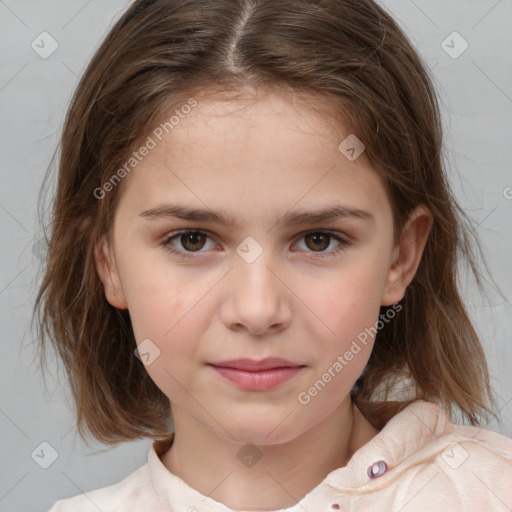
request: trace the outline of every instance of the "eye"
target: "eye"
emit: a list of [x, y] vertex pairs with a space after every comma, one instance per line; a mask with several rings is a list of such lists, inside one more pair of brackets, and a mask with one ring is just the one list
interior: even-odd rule
[[[305, 233], [300, 237], [306, 241], [307, 250], [313, 248], [313, 253], [319, 253], [319, 256], [313, 256], [321, 258], [335, 256], [340, 252], [344, 250], [351, 245], [349, 241], [330, 231], [317, 231]], [[338, 244], [335, 248], [329, 251], [324, 250], [331, 245], [332, 239], [336, 240]]]
[[[187, 253], [193, 253], [198, 252], [204, 245], [204, 240], [207, 238], [211, 238], [205, 233], [198, 230], [183, 230], [178, 232], [174, 232], [167, 236], [162, 245], [170, 252], [183, 258], [194, 257], [187, 254]], [[176, 239], [185, 249], [185, 251], [177, 250], [172, 243]]]
[[[200, 253], [205, 244], [206, 239], [211, 237], [201, 230], [182, 230], [180, 231], [171, 233], [166, 237], [162, 243], [166, 250], [182, 258], [194, 258], [194, 253]], [[314, 231], [302, 234], [300, 238], [306, 241], [306, 250], [313, 249], [311, 252], [318, 254], [314, 256], [319, 258], [335, 256], [340, 252], [344, 250], [352, 244], [349, 241], [330, 231]], [[324, 250], [330, 246], [333, 239], [339, 244], [329, 252]], [[185, 250], [177, 249], [174, 243], [178, 242]], [[212, 246], [216, 247], [215, 242]]]

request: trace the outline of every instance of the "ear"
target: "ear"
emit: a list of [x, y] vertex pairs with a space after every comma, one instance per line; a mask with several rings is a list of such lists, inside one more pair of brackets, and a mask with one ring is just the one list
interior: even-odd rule
[[104, 235], [96, 246], [94, 252], [96, 269], [105, 291], [105, 295], [109, 303], [113, 306], [119, 309], [128, 309], [126, 300], [113, 255], [113, 253], [106, 237]]
[[394, 248], [391, 260], [391, 265], [389, 269], [382, 296], [381, 305], [389, 306], [401, 300], [404, 296], [407, 287], [413, 279], [421, 260], [423, 253], [433, 221], [432, 214], [420, 204], [412, 213], [403, 229], [400, 240], [399, 245]]

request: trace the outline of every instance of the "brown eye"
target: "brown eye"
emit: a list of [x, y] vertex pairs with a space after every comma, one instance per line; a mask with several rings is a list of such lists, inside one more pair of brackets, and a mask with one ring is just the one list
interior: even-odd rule
[[305, 235], [306, 244], [310, 249], [324, 251], [329, 245], [331, 235], [327, 233], [313, 233]]
[[[184, 231], [175, 232], [166, 237], [162, 244], [166, 250], [183, 258], [193, 257], [195, 252], [196, 253], [200, 254], [205, 245], [206, 241], [211, 238], [206, 233], [196, 230], [182, 230]], [[177, 241], [181, 247], [177, 246]]]
[[[320, 258], [336, 256], [340, 252], [344, 250], [351, 245], [351, 242], [332, 232], [327, 231], [325, 232], [319, 231], [302, 234], [301, 241], [304, 240], [305, 249], [300, 248], [308, 253], [313, 253], [315, 258]], [[326, 250], [331, 244], [333, 240], [338, 244], [329, 250]]]
[[[162, 243], [163, 247], [169, 252], [183, 259], [190, 258], [199, 257], [205, 247], [209, 238], [212, 244], [211, 248], [215, 248], [216, 244], [207, 233], [199, 230], [183, 230], [169, 234]], [[337, 255], [351, 245], [351, 242], [332, 232], [317, 231], [306, 233], [300, 239], [305, 241], [305, 248], [301, 248], [301, 251], [311, 254], [316, 258], [332, 257]], [[338, 244], [334, 248], [328, 249], [334, 240]]]
[[201, 249], [204, 245], [205, 240], [207, 237], [200, 232], [189, 232], [191, 233], [181, 234], [179, 237], [180, 242], [184, 248], [188, 251], [192, 251], [193, 252]]

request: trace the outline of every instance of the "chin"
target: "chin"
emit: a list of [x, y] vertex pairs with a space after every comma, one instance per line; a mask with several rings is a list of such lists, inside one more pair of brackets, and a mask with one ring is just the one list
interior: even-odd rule
[[256, 415], [252, 418], [248, 416], [243, 417], [243, 421], [240, 421], [240, 416], [236, 421], [228, 422], [229, 426], [229, 434], [217, 428], [215, 430], [217, 434], [228, 440], [243, 444], [268, 445], [284, 444], [293, 440], [300, 436], [303, 432], [294, 420], [294, 414], [285, 413], [276, 418], [266, 416]]

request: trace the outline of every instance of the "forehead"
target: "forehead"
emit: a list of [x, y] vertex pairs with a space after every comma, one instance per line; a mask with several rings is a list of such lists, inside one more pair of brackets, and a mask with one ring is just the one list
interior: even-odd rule
[[[202, 156], [209, 158], [213, 151], [217, 157], [235, 155], [243, 160], [242, 149], [255, 149], [255, 142], [259, 144], [261, 150], [275, 158], [286, 155], [290, 158], [290, 148], [295, 153], [319, 152], [324, 147], [337, 146], [346, 129], [335, 122], [332, 105], [324, 98], [303, 93], [296, 94], [263, 90], [244, 89], [235, 93], [202, 93], [194, 97], [196, 104], [193, 109], [185, 109], [185, 105], [172, 109], [177, 115], [181, 109], [185, 112], [178, 116], [166, 114], [159, 126], [153, 131], [159, 144], [160, 153], [172, 154], [175, 162], [181, 157], [193, 158], [198, 162]], [[311, 160], [317, 155], [311, 154]], [[171, 117], [173, 122], [169, 123]]]
[[195, 96], [196, 106], [176, 114], [174, 124], [162, 122], [159, 130], [150, 134], [154, 146], [129, 175], [124, 193], [133, 206], [139, 209], [153, 207], [172, 198], [187, 198], [195, 206], [227, 207], [232, 204], [234, 215], [241, 216], [240, 203], [248, 213], [250, 207], [265, 204], [267, 212], [271, 197], [276, 209], [287, 210], [300, 201], [305, 206], [319, 200], [341, 198], [360, 207], [379, 206], [384, 190], [380, 178], [365, 160], [364, 153], [354, 161], [347, 159], [338, 146], [350, 134], [346, 128], [337, 125], [329, 110], [332, 106], [318, 98], [286, 96], [266, 93], [256, 95], [250, 94], [227, 97]]

